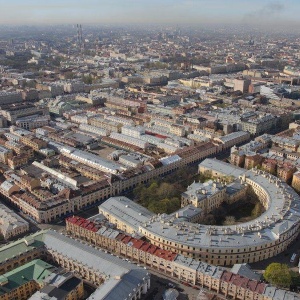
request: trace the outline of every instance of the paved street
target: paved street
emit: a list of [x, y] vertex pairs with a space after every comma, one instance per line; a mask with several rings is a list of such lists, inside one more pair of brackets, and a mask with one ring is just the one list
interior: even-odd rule
[[[162, 273], [159, 272], [151, 268], [147, 267], [152, 275], [151, 280], [151, 288], [149, 292], [144, 298], [143, 300], [161, 300], [162, 298], [163, 293], [169, 288], [169, 284], [173, 285], [175, 289], [179, 290], [179, 295], [178, 300], [197, 300], [197, 297], [200, 291], [200, 289], [196, 289], [192, 287], [184, 285], [177, 280], [173, 278], [170, 278]], [[216, 294], [208, 291], [206, 291], [212, 294]], [[219, 296], [220, 300], [221, 299], [223, 298]]]
[[297, 266], [297, 262], [293, 263], [290, 262], [291, 257], [293, 253], [298, 253], [300, 250], [300, 232], [299, 234], [295, 241], [288, 248], [288, 249], [274, 257], [264, 260], [263, 261], [250, 264], [253, 269], [259, 271], [257, 272], [261, 272], [266, 269], [266, 268], [270, 263], [275, 262], [284, 263], [288, 265], [293, 271], [299, 272], [299, 268]]
[[144, 300], [161, 300], [162, 298], [163, 293], [169, 288], [168, 285], [169, 283], [174, 285], [177, 290], [179, 291], [179, 295], [178, 300], [196, 300], [199, 290], [196, 290], [190, 287], [188, 287], [178, 282], [173, 279], [168, 278], [168, 277], [157, 272], [153, 270], [150, 270], [151, 274], [152, 274], [151, 281], [151, 288], [149, 292], [145, 297]]

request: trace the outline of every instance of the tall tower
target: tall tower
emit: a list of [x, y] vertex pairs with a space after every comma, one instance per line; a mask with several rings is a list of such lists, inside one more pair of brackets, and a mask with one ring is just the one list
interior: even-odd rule
[[82, 25], [77, 24], [77, 44], [78, 48], [82, 51], [84, 50], [84, 44], [82, 30]]
[[80, 39], [81, 49], [83, 47], [83, 43], [82, 30], [82, 26], [80, 23]]
[[79, 26], [77, 23], [77, 45], [80, 49], [80, 33]]

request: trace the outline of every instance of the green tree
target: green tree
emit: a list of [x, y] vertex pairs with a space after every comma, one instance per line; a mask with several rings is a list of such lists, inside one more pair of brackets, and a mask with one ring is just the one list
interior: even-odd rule
[[292, 283], [290, 283], [294, 286], [300, 286], [300, 276], [298, 272], [293, 271], [289, 272], [291, 273], [291, 277]]
[[163, 62], [149, 62], [145, 64], [145, 68], [150, 69], [166, 69], [168, 68], [168, 64]]
[[202, 224], [209, 225], [216, 225], [217, 223], [213, 214], [208, 214], [204, 216], [201, 222]]
[[175, 195], [176, 193], [176, 189], [175, 191], [173, 185], [168, 183], [164, 182], [159, 187], [157, 191], [157, 196], [161, 199], [165, 198], [169, 198]]
[[141, 190], [141, 192], [140, 199], [138, 199], [142, 204], [143, 206], [148, 207], [149, 204], [154, 201], [159, 200], [157, 197], [157, 194], [158, 184], [156, 181], [152, 181], [152, 182], [149, 187], [146, 187]]
[[200, 174], [199, 172], [198, 179], [201, 183], [203, 183], [207, 181], [212, 179], [211, 172], [201, 172]]
[[140, 198], [138, 198], [138, 201], [141, 202], [142, 205], [147, 207], [148, 206], [150, 201], [151, 201], [151, 197], [154, 196], [150, 194], [152, 193], [150, 193], [148, 188], [144, 187], [141, 191]]
[[227, 216], [225, 219], [224, 223], [222, 224], [225, 225], [231, 225], [235, 224], [235, 220], [236, 221], [234, 216]]
[[178, 210], [179, 208], [180, 210], [181, 205], [181, 201], [178, 197], [174, 197], [170, 199], [168, 203], [167, 212], [169, 214], [173, 213], [173, 212]]
[[157, 214], [159, 213], [161, 214], [163, 213], [170, 214], [179, 209], [180, 207], [180, 199], [176, 197], [174, 197], [170, 199], [169, 198], [165, 198], [161, 200], [154, 200], [150, 202], [147, 208], [151, 211]]
[[178, 183], [173, 184], [165, 182], [160, 182], [152, 179], [148, 186], [143, 185], [139, 185], [135, 188], [133, 192], [134, 194], [134, 198], [142, 205], [147, 208], [151, 211], [155, 213], [165, 213], [170, 214], [179, 209], [181, 205], [180, 195], [182, 191], [182, 186], [177, 184]]
[[167, 202], [165, 201], [153, 201], [149, 204], [148, 209], [151, 211], [156, 214], [161, 213], [159, 214], [166, 213], [167, 207]]
[[261, 215], [264, 209], [261, 203], [259, 202], [257, 202], [251, 213], [251, 215], [255, 218]]
[[93, 83], [93, 79], [91, 75], [83, 75], [82, 77], [82, 81], [86, 84], [92, 84]]
[[66, 72], [64, 75], [66, 80], [67, 79], [74, 79], [74, 73], [70, 71]]
[[156, 181], [152, 181], [152, 182], [149, 187], [148, 190], [148, 192], [151, 196], [156, 197], [158, 187], [159, 187], [157, 182]]
[[35, 88], [36, 86], [36, 81], [34, 80], [25, 80], [24, 82], [23, 80], [22, 87], [23, 88], [27, 88], [25, 87], [31, 88]]
[[286, 288], [290, 287], [290, 286], [292, 282], [292, 277], [288, 267], [286, 264], [275, 263], [271, 263], [266, 269], [264, 274], [264, 278], [269, 282], [274, 285], [281, 288], [282, 287], [286, 287]]
[[146, 187], [142, 184], [139, 184], [135, 189], [134, 187], [133, 193], [135, 198], [140, 199], [142, 192], [142, 190]]

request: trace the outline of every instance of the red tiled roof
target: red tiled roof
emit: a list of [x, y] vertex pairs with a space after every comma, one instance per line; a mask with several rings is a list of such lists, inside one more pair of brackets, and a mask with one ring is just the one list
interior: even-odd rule
[[177, 254], [166, 250], [160, 249], [159, 248], [155, 251], [154, 255], [158, 257], [162, 258], [166, 260], [173, 261], [177, 255]]
[[75, 216], [74, 216], [72, 217], [67, 218], [66, 222], [69, 222], [78, 226], [86, 229], [90, 231], [97, 232], [100, 226], [91, 221], [89, 221], [83, 218]]
[[141, 240], [134, 239], [132, 240], [133, 244], [133, 247], [137, 249], [140, 249], [144, 243], [147, 243]]
[[153, 254], [154, 254], [157, 249], [159, 249], [157, 246], [150, 244], [150, 246], [147, 251], [148, 253]]
[[81, 224], [81, 223], [86, 221], [86, 219], [80, 217], [74, 216], [67, 218], [66, 221], [74, 224]]
[[[121, 233], [115, 237], [115, 238], [125, 244], [127, 244], [131, 243], [131, 246], [135, 248], [151, 254], [161, 258], [164, 258], [166, 260], [172, 261], [176, 258], [177, 254], [170, 251], [164, 250], [156, 246], [142, 240], [137, 239], [125, 234]], [[101, 225], [96, 224], [93, 222], [78, 216], [73, 216], [66, 219], [66, 222], [68, 222], [90, 231], [97, 232], [101, 226]]]
[[127, 244], [131, 241], [132, 237], [128, 236], [125, 236], [121, 241], [125, 244]]
[[120, 233], [116, 238], [117, 240], [122, 241], [123, 239], [126, 235], [124, 233]]
[[232, 284], [252, 291], [253, 292], [261, 294], [264, 292], [265, 288], [265, 284], [258, 281], [249, 279], [245, 277], [226, 271], [224, 271], [221, 277], [221, 280]]
[[149, 249], [151, 245], [148, 243], [144, 243], [140, 249], [143, 251], [148, 252], [148, 248]]

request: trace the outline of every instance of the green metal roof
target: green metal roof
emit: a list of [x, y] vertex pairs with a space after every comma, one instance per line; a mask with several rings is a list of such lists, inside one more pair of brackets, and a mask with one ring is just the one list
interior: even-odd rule
[[42, 231], [40, 231], [29, 236], [10, 243], [0, 248], [0, 262], [4, 262], [7, 259], [12, 259], [15, 255], [16, 257], [18, 256], [22, 253], [32, 250], [35, 248], [40, 248], [44, 246], [43, 240], [44, 236], [44, 233], [48, 232], [46, 230]]
[[4, 274], [0, 276], [0, 295], [7, 293], [32, 280], [40, 283], [51, 274], [52, 274], [55, 269], [55, 267], [39, 259], [37, 259]]

